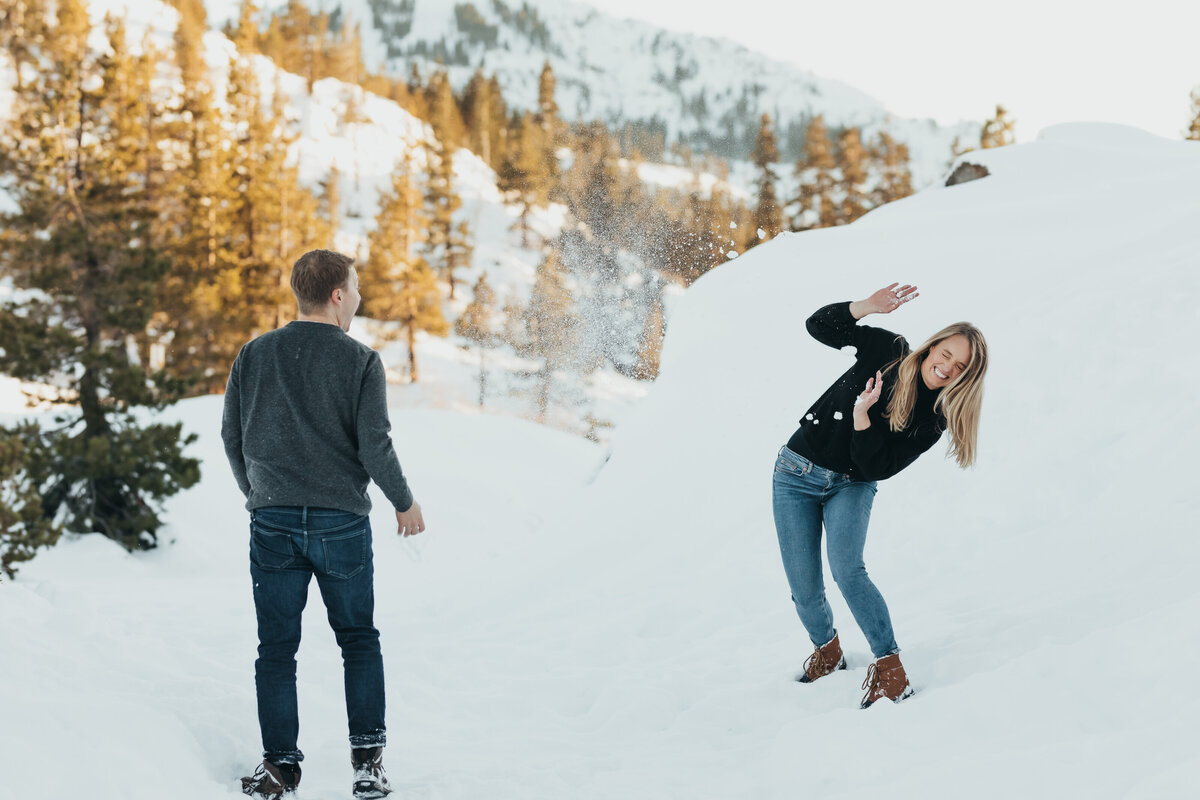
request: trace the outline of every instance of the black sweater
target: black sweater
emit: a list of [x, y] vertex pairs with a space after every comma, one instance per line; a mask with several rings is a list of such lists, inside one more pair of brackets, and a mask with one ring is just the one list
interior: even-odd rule
[[790, 450], [825, 468], [848, 475], [855, 480], [878, 481], [896, 475], [937, 442], [945, 428], [945, 420], [933, 407], [940, 391], [928, 389], [921, 378], [917, 378], [918, 393], [912, 418], [905, 430], [893, 434], [883, 414], [894, 390], [896, 370], [894, 366], [883, 373], [883, 395], [869, 410], [870, 427], [862, 431], [854, 431], [853, 412], [855, 401], [878, 370], [908, 354], [911, 348], [903, 337], [885, 330], [858, 324], [849, 311], [849, 301], [824, 306], [810, 317], [806, 324], [809, 333], [820, 342], [837, 349], [853, 345], [857, 350], [855, 363], [811, 406], [787, 445]]

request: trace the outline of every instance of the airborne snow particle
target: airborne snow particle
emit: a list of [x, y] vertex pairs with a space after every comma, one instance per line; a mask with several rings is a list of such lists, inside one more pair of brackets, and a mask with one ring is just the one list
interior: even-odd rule
[[767, 234], [765, 230], [759, 227], [756, 232], [759, 239], [767, 239]]
[[843, 414], [839, 411], [835, 411], [833, 415], [834, 420], [839, 420], [843, 419]]
[[734, 220], [730, 222], [730, 227], [731, 229], [735, 229], [737, 228], [737, 224]]
[[727, 257], [731, 259], [735, 258], [739, 255], [737, 251], [731, 250], [726, 253]]
[[810, 414], [806, 414], [805, 419], [809, 420], [813, 420], [813, 414], [809, 413]]

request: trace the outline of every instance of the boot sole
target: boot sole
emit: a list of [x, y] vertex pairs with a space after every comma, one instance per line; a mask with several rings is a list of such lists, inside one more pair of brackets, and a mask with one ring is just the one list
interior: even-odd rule
[[[820, 678], [810, 678], [806, 672], [802, 672], [795, 679], [796, 682], [807, 684], [819, 679]], [[844, 655], [838, 665], [834, 670], [820, 677], [825, 677], [835, 671], [842, 671], [848, 669], [848, 668]]]
[[[915, 690], [910, 685], [902, 695], [891, 702], [898, 703], [910, 697], [915, 694]], [[860, 709], [869, 709], [877, 700], [875, 701], [867, 702], [860, 704]], [[880, 698], [881, 700], [887, 698]]]

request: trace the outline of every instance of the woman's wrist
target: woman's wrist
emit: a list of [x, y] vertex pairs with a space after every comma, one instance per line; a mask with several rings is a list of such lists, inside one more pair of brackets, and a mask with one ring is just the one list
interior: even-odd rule
[[866, 316], [872, 313], [866, 301], [854, 301], [850, 303], [849, 308], [850, 314], [857, 320], [861, 319]]

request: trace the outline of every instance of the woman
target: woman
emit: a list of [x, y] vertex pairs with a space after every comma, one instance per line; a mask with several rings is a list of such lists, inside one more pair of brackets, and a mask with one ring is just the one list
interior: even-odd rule
[[951, 435], [950, 451], [962, 468], [974, 463], [987, 353], [986, 342], [977, 328], [964, 322], [944, 328], [913, 352], [904, 338], [882, 329], [856, 324], [867, 315], [890, 313], [918, 296], [915, 286], [891, 284], [862, 301], [837, 303], [818, 310], [806, 323], [811, 336], [837, 350], [853, 344], [857, 349], [854, 365], [831, 386], [806, 413], [797, 430], [778, 454], [773, 481], [773, 510], [783, 562], [797, 612], [815, 648], [798, 680], [807, 684], [846, 666], [824, 589], [820, 546], [823, 522], [832, 575], [876, 658], [864, 683], [863, 709], [884, 697], [895, 702], [913, 693], [899, 657], [886, 602], [867, 574], [863, 560], [868, 521], [878, 481], [894, 476], [930, 448], [947, 428]]

